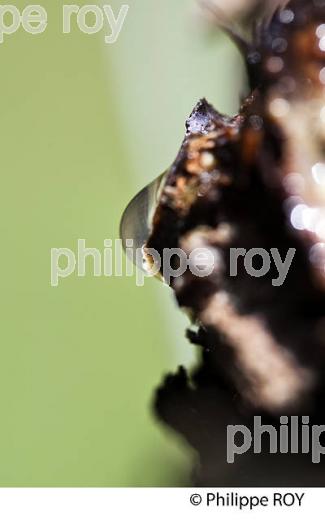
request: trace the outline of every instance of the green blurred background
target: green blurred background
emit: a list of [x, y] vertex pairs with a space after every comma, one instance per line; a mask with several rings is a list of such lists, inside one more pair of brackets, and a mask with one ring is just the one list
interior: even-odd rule
[[[2, 177], [1, 202], [1, 259], [0, 462], [0, 486], [170, 486], [187, 484], [195, 456], [190, 449], [156, 423], [150, 411], [153, 392], [167, 372], [176, 370], [179, 364], [192, 364], [195, 350], [183, 339], [187, 321], [179, 312], [168, 289], [154, 280], [147, 280], [143, 288], [136, 287], [133, 278], [94, 278], [90, 263], [86, 278], [74, 276], [62, 280], [57, 288], [50, 287], [50, 249], [56, 247], [67, 247], [76, 251], [78, 237], [86, 239], [87, 246], [102, 249], [104, 238], [117, 239], [120, 216], [129, 199], [173, 161], [183, 137], [185, 119], [199, 98], [205, 96], [222, 111], [233, 113], [237, 108], [240, 67], [237, 52], [225, 37], [209, 38], [194, 13], [195, 0], [128, 0], [130, 9], [117, 43], [105, 46], [104, 37], [108, 29], [95, 35], [84, 35], [72, 24], [71, 35], [62, 35], [62, 1], [46, 0], [41, 3], [48, 11], [48, 27], [44, 34], [32, 37], [22, 30], [6, 38], [0, 48], [1, 78], [0, 82], [1, 166]], [[22, 10], [29, 2], [11, 2]], [[122, 2], [109, 2], [116, 10]]]

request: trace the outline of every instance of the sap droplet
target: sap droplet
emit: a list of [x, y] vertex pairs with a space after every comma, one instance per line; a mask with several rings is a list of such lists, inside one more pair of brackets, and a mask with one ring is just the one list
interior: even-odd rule
[[124, 249], [125, 249], [129, 258], [142, 270], [146, 271], [144, 255], [142, 254], [143, 248], [148, 239], [151, 232], [152, 220], [159, 198], [164, 181], [167, 175], [167, 171], [139, 192], [130, 202], [124, 212], [121, 220], [120, 229], [120, 235]]

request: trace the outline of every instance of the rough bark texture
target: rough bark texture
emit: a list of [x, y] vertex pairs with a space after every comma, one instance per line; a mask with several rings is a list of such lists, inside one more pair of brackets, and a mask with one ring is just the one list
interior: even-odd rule
[[[171, 284], [179, 305], [187, 310], [198, 327], [197, 332], [188, 332], [190, 341], [200, 346], [202, 359], [195, 373], [190, 375], [182, 369], [175, 375], [169, 375], [157, 393], [155, 408], [158, 418], [181, 435], [198, 451], [200, 463], [195, 473], [195, 483], [205, 485], [294, 485], [325, 484], [321, 465], [312, 464], [310, 455], [243, 455], [234, 466], [226, 463], [226, 428], [228, 424], [252, 425], [253, 415], [262, 415], [266, 424], [279, 424], [279, 415], [300, 414], [310, 415], [310, 422], [325, 424], [325, 416], [322, 412], [324, 387], [325, 333], [325, 287], [324, 258], [318, 256], [325, 242], [319, 230], [324, 223], [325, 193], [318, 193], [311, 181], [311, 166], [325, 162], [325, 117], [318, 119], [325, 102], [324, 91], [325, 44], [322, 50], [320, 27], [325, 21], [325, 3], [321, 1], [293, 0], [285, 9], [277, 11], [266, 24], [259, 24], [252, 43], [243, 44], [252, 93], [245, 101], [239, 114], [231, 118], [220, 114], [203, 99], [198, 103], [186, 124], [186, 135], [177, 159], [168, 172], [154, 217], [152, 232], [146, 246], [162, 253], [163, 248], [180, 247], [189, 255], [196, 248], [206, 248], [215, 256], [215, 268], [208, 277], [197, 277], [188, 270], [183, 276], [172, 279]], [[273, 269], [263, 277], [251, 277], [239, 258], [237, 276], [229, 275], [230, 253], [232, 248], [278, 250], [283, 260], [291, 247], [297, 251], [284, 284], [278, 287], [271, 283], [278, 275]], [[296, 229], [292, 222], [292, 215], [299, 205], [318, 210], [315, 227]], [[305, 187], [297, 196], [297, 184], [292, 188], [292, 174], [299, 176]]]

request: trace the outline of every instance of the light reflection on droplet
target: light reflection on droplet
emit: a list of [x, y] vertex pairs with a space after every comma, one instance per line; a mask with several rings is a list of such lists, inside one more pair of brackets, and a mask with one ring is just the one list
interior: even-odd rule
[[325, 36], [324, 36], [320, 39], [319, 46], [320, 50], [324, 52], [325, 50]]
[[298, 230], [303, 230], [305, 229], [303, 216], [304, 212], [307, 208], [307, 206], [303, 204], [297, 204], [291, 212], [290, 219], [290, 221], [293, 227]]
[[284, 117], [288, 114], [290, 110], [290, 106], [289, 102], [282, 98], [275, 98], [270, 102], [269, 109], [273, 117], [280, 118]]
[[303, 230], [315, 233], [321, 238], [325, 235], [322, 234], [325, 232], [325, 216], [324, 212], [321, 208], [315, 207], [310, 207], [305, 204], [297, 204], [290, 213], [290, 221], [293, 227], [298, 230], [303, 231]]
[[270, 58], [269, 58], [267, 62], [267, 68], [270, 73], [275, 74], [280, 73], [284, 66], [284, 62], [283, 59], [279, 57], [274, 56]]
[[286, 9], [281, 12], [280, 13], [279, 17], [281, 22], [287, 24], [291, 23], [294, 19], [294, 15], [295, 16], [293, 11], [289, 9]]
[[310, 249], [309, 257], [314, 266], [320, 269], [325, 270], [325, 244], [324, 242], [320, 242], [316, 244]]
[[312, 173], [313, 177], [317, 184], [321, 185], [325, 185], [325, 163], [316, 163], [312, 168]]
[[325, 36], [325, 24], [322, 24], [317, 27], [316, 34], [318, 38], [321, 38]]

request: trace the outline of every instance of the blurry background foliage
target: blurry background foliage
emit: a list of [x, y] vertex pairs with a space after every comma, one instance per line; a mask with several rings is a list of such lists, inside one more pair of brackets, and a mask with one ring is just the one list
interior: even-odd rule
[[[82, 34], [73, 23], [71, 35], [62, 35], [62, 0], [39, 1], [48, 11], [48, 27], [44, 35], [32, 36], [20, 31], [6, 38], [0, 49], [1, 77], [0, 81], [1, 161], [1, 257], [0, 462], [0, 486], [169, 486], [186, 484], [194, 454], [181, 441], [159, 427], [149, 412], [153, 391], [167, 372], [193, 360], [194, 350], [184, 339], [185, 318], [178, 312], [168, 289], [154, 280], [147, 281], [144, 288], [137, 288], [132, 278], [93, 278], [91, 264], [86, 278], [71, 277], [61, 281], [58, 288], [50, 287], [50, 248], [68, 247], [75, 251], [78, 238], [85, 238], [87, 246], [102, 249], [104, 238], [117, 238], [120, 216], [131, 196], [161, 172], [173, 161], [183, 137], [185, 120], [198, 98], [205, 96], [222, 111], [233, 113], [237, 108], [241, 67], [237, 52], [226, 37], [209, 38], [194, 15], [192, 0], [128, 0], [130, 9], [117, 44], [104, 45], [104, 32], [91, 36]], [[11, 2], [22, 10], [28, 2]], [[122, 2], [108, 2], [117, 10]]]

